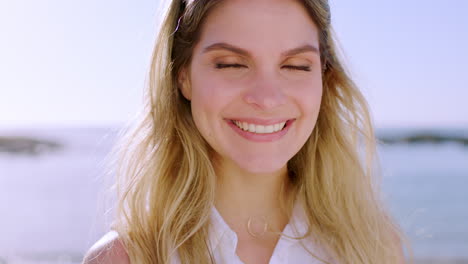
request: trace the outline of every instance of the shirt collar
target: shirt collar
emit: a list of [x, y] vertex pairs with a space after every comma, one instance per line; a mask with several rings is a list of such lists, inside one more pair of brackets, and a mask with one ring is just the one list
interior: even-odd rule
[[292, 241], [297, 241], [297, 240], [289, 238], [290, 237], [299, 237], [303, 236], [307, 233], [308, 229], [308, 226], [306, 220], [306, 216], [301, 202], [297, 201], [296, 202], [293, 209], [292, 215], [290, 221], [283, 232], [286, 236], [284, 236], [284, 239]]
[[[209, 231], [209, 238], [210, 246], [213, 251], [215, 251], [219, 245], [221, 241], [224, 236], [228, 236], [231, 237], [233, 232], [223, 219], [213, 204], [211, 211], [211, 225]], [[234, 234], [235, 238], [237, 238], [238, 237]]]
[[[211, 227], [209, 231], [209, 243], [212, 250], [216, 250], [220, 243], [225, 238], [232, 243], [233, 251], [235, 251], [237, 244], [237, 236], [233, 230], [228, 226], [216, 208], [212, 205], [211, 214]], [[286, 235], [281, 238], [286, 240], [288, 244], [292, 244], [299, 241], [296, 239], [292, 239], [295, 237], [300, 237], [306, 234], [308, 230], [308, 226], [305, 220], [306, 219], [304, 210], [300, 202], [296, 201], [293, 209], [292, 214], [290, 221], [282, 232]]]

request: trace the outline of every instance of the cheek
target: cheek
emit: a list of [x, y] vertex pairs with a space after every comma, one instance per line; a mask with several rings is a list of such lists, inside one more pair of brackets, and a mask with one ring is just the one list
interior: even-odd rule
[[321, 102], [323, 89], [322, 84], [321, 78], [312, 81], [301, 85], [296, 89], [294, 91], [294, 97], [296, 98], [298, 105], [302, 108], [302, 112], [306, 115], [317, 115], [319, 111]]
[[210, 74], [205, 74], [201, 73], [192, 73], [193, 77], [191, 81], [192, 91], [192, 98], [191, 103], [193, 118], [199, 129], [205, 129], [209, 126], [218, 126], [223, 117], [223, 110], [226, 109], [229, 104], [235, 100], [236, 96], [236, 91], [239, 91], [232, 85]]
[[306, 105], [309, 107], [309, 111], [313, 112], [314, 114], [318, 114], [320, 108], [322, 97], [322, 85], [320, 84], [318, 88], [312, 89], [312, 90], [309, 95], [308, 99], [309, 103]]

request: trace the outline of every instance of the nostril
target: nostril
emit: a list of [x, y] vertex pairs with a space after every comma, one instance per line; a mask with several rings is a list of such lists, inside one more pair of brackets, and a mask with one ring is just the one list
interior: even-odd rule
[[257, 94], [249, 94], [244, 96], [244, 101], [249, 104], [258, 106], [260, 108], [273, 108], [278, 106], [283, 105], [286, 103], [286, 98], [282, 95], [271, 94], [269, 95], [261, 94], [263, 95]]

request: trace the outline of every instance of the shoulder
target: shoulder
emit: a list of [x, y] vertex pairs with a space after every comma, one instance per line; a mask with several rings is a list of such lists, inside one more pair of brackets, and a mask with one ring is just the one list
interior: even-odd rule
[[83, 264], [108, 264], [112, 263], [119, 264], [130, 264], [130, 260], [123, 244], [119, 238], [118, 232], [111, 231], [106, 234], [91, 247], [86, 254], [83, 260]]

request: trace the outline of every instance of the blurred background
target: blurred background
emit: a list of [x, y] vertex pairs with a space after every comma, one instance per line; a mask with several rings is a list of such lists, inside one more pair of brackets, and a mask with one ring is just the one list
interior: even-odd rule
[[[113, 175], [107, 175], [106, 160], [121, 128], [133, 119], [139, 108], [156, 30], [159, 1], [91, 0], [72, 1], [68, 0], [0, 0], [0, 263], [79, 263], [86, 250], [108, 230], [110, 212], [103, 206], [105, 190]], [[468, 45], [468, 0], [433, 1], [429, 0], [362, 0], [358, 1], [330, 0], [333, 24], [344, 53], [345, 60], [353, 77], [368, 99], [381, 143], [379, 148], [383, 177], [384, 197], [390, 209], [410, 239], [418, 263], [468, 263]]]

